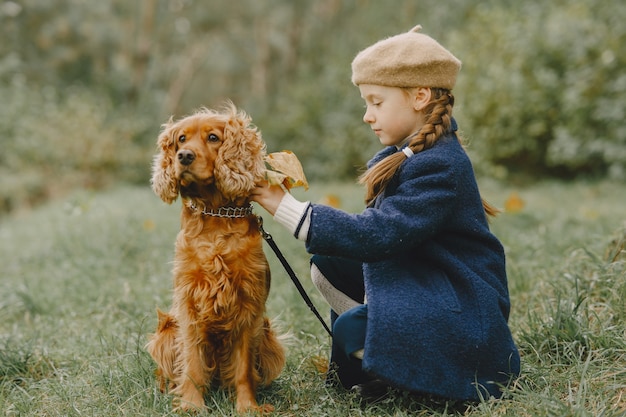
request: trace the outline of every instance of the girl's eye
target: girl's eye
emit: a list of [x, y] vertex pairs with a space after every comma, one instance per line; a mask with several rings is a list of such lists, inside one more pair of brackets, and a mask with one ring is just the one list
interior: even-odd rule
[[207, 140], [210, 142], [217, 142], [219, 141], [219, 137], [215, 134], [209, 134]]
[[180, 143], [184, 143], [186, 139], [186, 136], [184, 135], [180, 135], [178, 139]]

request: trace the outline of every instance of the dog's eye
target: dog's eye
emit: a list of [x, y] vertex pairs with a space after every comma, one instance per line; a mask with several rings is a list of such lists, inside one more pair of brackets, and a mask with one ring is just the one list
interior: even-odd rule
[[184, 143], [186, 140], [186, 136], [184, 135], [180, 135], [178, 139], [180, 143]]
[[215, 134], [209, 134], [207, 138], [207, 141], [210, 142], [217, 142], [219, 141], [219, 137]]

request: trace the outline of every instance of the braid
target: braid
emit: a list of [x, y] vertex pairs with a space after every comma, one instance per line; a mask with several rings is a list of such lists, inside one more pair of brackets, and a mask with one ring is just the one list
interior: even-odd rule
[[[439, 88], [431, 88], [433, 97], [431, 102], [427, 104], [424, 110], [426, 117], [426, 121], [424, 125], [407, 146], [415, 154], [433, 147], [436, 141], [451, 130], [452, 119], [452, 111], [454, 104], [454, 97], [450, 90]], [[408, 158], [404, 152], [395, 152], [373, 166], [360, 176], [359, 183], [366, 185], [366, 193], [365, 202], [368, 207], [373, 205], [376, 198], [381, 194], [400, 166]], [[483, 207], [487, 215], [495, 217], [500, 211], [482, 198]]]
[[[412, 139], [408, 146], [414, 153], [418, 153], [424, 150], [431, 148], [440, 137], [450, 130], [451, 122], [451, 114], [454, 101], [453, 95], [448, 90], [437, 88], [431, 88], [433, 95], [433, 100], [423, 109], [426, 115], [426, 122], [414, 139]], [[359, 182], [366, 185], [366, 196], [365, 201], [368, 207], [372, 205], [377, 196], [381, 194], [400, 166], [406, 158], [405, 154], [400, 151], [390, 155], [369, 169], [359, 178]]]

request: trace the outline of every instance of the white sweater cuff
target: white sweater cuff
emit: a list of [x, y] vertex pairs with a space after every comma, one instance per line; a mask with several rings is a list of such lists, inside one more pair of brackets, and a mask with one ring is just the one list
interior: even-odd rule
[[288, 229], [294, 236], [300, 240], [306, 241], [310, 223], [310, 202], [301, 202], [299, 201], [289, 193], [285, 193], [274, 215], [274, 220]]

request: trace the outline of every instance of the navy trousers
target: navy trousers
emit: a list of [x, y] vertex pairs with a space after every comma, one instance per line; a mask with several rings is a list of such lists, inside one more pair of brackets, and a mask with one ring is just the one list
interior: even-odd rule
[[[341, 385], [348, 389], [355, 385], [374, 379], [362, 371], [362, 361], [350, 355], [363, 348], [365, 341], [367, 317], [367, 305], [360, 305], [340, 315], [331, 310], [331, 324], [333, 332], [333, 337], [330, 362], [331, 368], [338, 378]], [[357, 302], [362, 304], [364, 300], [364, 285], [362, 267], [360, 262], [342, 258], [314, 255], [311, 259], [311, 263], [315, 265], [329, 282], [336, 288]], [[331, 371], [328, 377], [331, 381], [333, 376]]]

